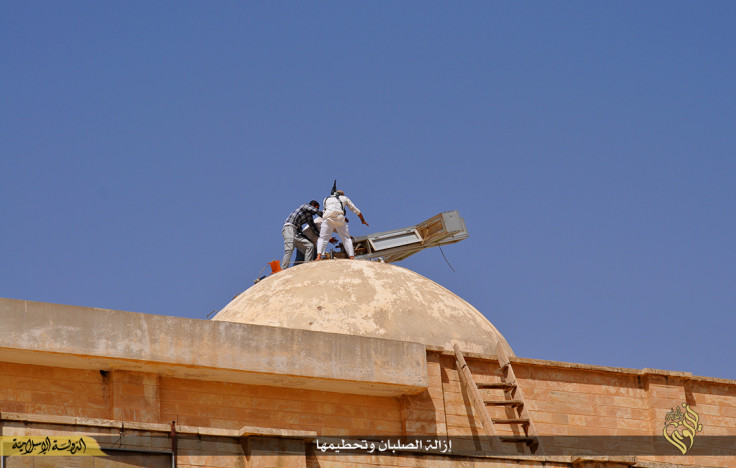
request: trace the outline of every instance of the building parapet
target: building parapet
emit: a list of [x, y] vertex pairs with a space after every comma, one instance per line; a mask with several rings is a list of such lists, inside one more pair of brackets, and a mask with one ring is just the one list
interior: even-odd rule
[[193, 319], [7, 299], [0, 299], [0, 314], [3, 318], [3, 325], [0, 329], [0, 359], [9, 362], [104, 371], [123, 370], [155, 373], [177, 377], [370, 395], [395, 396], [419, 393], [427, 387], [426, 349], [423, 344], [331, 333], [236, 323]]

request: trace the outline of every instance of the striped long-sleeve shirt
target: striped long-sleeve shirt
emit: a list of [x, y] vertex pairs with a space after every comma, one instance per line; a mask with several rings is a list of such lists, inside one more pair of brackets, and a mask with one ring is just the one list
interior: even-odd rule
[[288, 216], [284, 224], [290, 224], [296, 227], [298, 233], [302, 233], [302, 225], [307, 224], [317, 232], [319, 231], [314, 222], [313, 217], [315, 215], [321, 215], [321, 212], [313, 206], [309, 204], [303, 204]]

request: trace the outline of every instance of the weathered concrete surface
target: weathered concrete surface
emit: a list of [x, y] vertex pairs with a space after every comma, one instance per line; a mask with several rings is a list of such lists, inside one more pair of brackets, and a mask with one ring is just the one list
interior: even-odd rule
[[236, 297], [215, 316], [213, 320], [245, 323], [373, 337], [421, 343], [452, 350], [452, 344], [457, 343], [464, 352], [495, 354], [497, 342], [505, 347], [508, 355], [513, 356], [511, 348], [496, 328], [477, 310], [465, 301], [440, 285], [412, 271], [393, 265], [367, 261], [331, 260], [309, 263], [288, 269], [263, 280]]
[[398, 395], [416, 393], [427, 387], [426, 355], [425, 346], [421, 344], [274, 327], [192, 319], [6, 299], [0, 299], [0, 315], [3, 321], [0, 331], [0, 361], [85, 369], [124, 369], [188, 378], [290, 387], [373, 395]]

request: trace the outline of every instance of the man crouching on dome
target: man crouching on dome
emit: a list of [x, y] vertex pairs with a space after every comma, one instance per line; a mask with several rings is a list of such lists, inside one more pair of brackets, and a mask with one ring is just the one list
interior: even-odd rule
[[350, 236], [345, 216], [346, 212], [346, 206], [358, 216], [363, 224], [367, 226], [369, 225], [365, 220], [361, 212], [344, 193], [342, 190], [336, 190], [334, 194], [326, 198], [323, 203], [324, 212], [322, 217], [323, 219], [320, 231], [320, 235], [317, 245], [317, 256], [316, 260], [321, 260], [326, 250], [327, 244], [332, 233], [336, 231], [340, 237], [345, 248], [346, 252], [350, 259], [354, 259], [354, 252], [352, 240]]

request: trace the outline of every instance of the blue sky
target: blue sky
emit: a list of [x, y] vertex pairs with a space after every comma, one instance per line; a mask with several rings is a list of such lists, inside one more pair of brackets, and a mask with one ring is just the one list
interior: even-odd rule
[[446, 286], [480, 310], [503, 333], [518, 356], [621, 367], [669, 369], [736, 380], [736, 268], [734, 215], [736, 166], [736, 5], [732, 2], [186, 2], [8, 1], [0, 3], [0, 240], [0, 296], [204, 319], [250, 285], [268, 261], [282, 257], [281, 223], [293, 208], [311, 199], [323, 199], [335, 179], [367, 217], [370, 228], [353, 223], [353, 236], [399, 228], [457, 208], [466, 221], [471, 238], [443, 250], [456, 271], [450, 269], [438, 249], [427, 250], [399, 264]]

